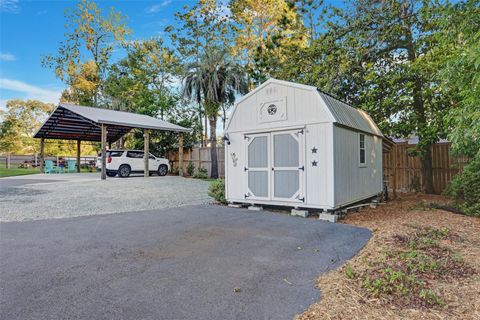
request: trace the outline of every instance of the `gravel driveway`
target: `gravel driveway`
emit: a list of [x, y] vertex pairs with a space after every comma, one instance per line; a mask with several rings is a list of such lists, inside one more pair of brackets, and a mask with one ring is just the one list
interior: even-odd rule
[[[214, 205], [197, 205], [152, 211], [49, 220], [0, 223], [0, 319], [51, 319], [201, 319], [215, 320], [234, 319], [291, 319], [319, 299], [320, 293], [315, 284], [315, 279], [322, 273], [342, 264], [364, 246], [372, 234], [367, 229], [267, 212], [254, 212]], [[185, 191], [178, 188], [176, 196], [182, 196]], [[183, 179], [171, 179], [181, 185]]]
[[88, 215], [127, 212], [174, 207], [184, 205], [202, 204], [212, 201], [207, 194], [209, 182], [172, 176], [159, 177], [155, 176], [150, 177], [110, 178], [101, 182], [99, 173], [65, 174], [47, 175], [41, 174], [11, 178], [0, 178], [0, 221], [17, 221], [84, 216]]

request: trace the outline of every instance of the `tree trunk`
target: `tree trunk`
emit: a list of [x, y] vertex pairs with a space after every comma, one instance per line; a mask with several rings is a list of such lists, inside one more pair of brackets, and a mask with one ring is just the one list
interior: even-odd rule
[[423, 154], [421, 158], [422, 169], [423, 177], [423, 184], [424, 192], [428, 194], [433, 194], [435, 190], [434, 191], [433, 180], [433, 176], [432, 155], [432, 151], [430, 143], [428, 146], [426, 146]]
[[204, 123], [204, 136], [203, 140], [204, 142], [204, 146], [207, 147], [208, 141], [208, 127], [207, 123], [208, 118], [205, 112]]
[[[422, 93], [424, 84], [419, 74], [413, 80], [414, 84], [412, 93], [414, 112], [417, 118], [417, 133], [419, 137], [419, 144], [422, 145], [422, 143], [425, 138], [423, 134], [424, 128], [428, 126], [427, 117], [425, 111], [425, 102]], [[423, 189], [425, 193], [430, 194], [434, 193], [433, 186], [433, 173], [432, 162], [431, 143], [423, 143], [421, 161], [423, 177]], [[417, 53], [416, 52], [412, 29], [411, 25], [408, 25], [408, 30], [406, 34], [408, 60], [414, 63], [416, 60]], [[404, 0], [404, 15], [407, 15], [409, 8], [409, 2]]]
[[210, 140], [211, 146], [210, 144], [211, 152], [211, 173], [210, 177], [214, 179], [218, 179], [218, 169], [217, 156], [216, 135], [216, 128], [217, 118], [215, 117], [211, 117], [209, 118], [210, 130]]

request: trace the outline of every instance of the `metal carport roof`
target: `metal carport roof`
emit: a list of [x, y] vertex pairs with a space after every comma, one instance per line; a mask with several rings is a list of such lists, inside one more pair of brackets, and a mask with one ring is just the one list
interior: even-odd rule
[[57, 107], [34, 136], [34, 138], [56, 139], [90, 141], [101, 141], [101, 124], [108, 125], [107, 142], [113, 142], [117, 140], [134, 128], [160, 130], [178, 132], [189, 132], [192, 130], [150, 116], [127, 112], [67, 104], [59, 104]]

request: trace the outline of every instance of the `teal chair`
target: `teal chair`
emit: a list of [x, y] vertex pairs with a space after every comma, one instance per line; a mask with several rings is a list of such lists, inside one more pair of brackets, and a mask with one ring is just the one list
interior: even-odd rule
[[67, 171], [68, 173], [73, 172], [77, 171], [76, 170], [76, 160], [68, 160], [67, 163]]
[[45, 164], [44, 171], [46, 173], [55, 173], [57, 172], [57, 168], [54, 165], [52, 160], [45, 160]]

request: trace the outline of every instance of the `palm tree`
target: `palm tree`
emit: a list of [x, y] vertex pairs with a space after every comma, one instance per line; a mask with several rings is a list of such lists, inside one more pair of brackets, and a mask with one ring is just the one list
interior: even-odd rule
[[183, 81], [183, 95], [189, 99], [193, 99], [198, 103], [204, 105], [204, 109], [209, 120], [210, 130], [211, 158], [211, 178], [218, 178], [218, 171], [216, 141], [216, 133], [217, 119], [222, 105], [234, 103], [236, 93], [246, 93], [248, 89], [247, 85], [246, 74], [243, 67], [233, 61], [225, 50], [213, 47], [207, 50], [198, 61], [187, 65]]

